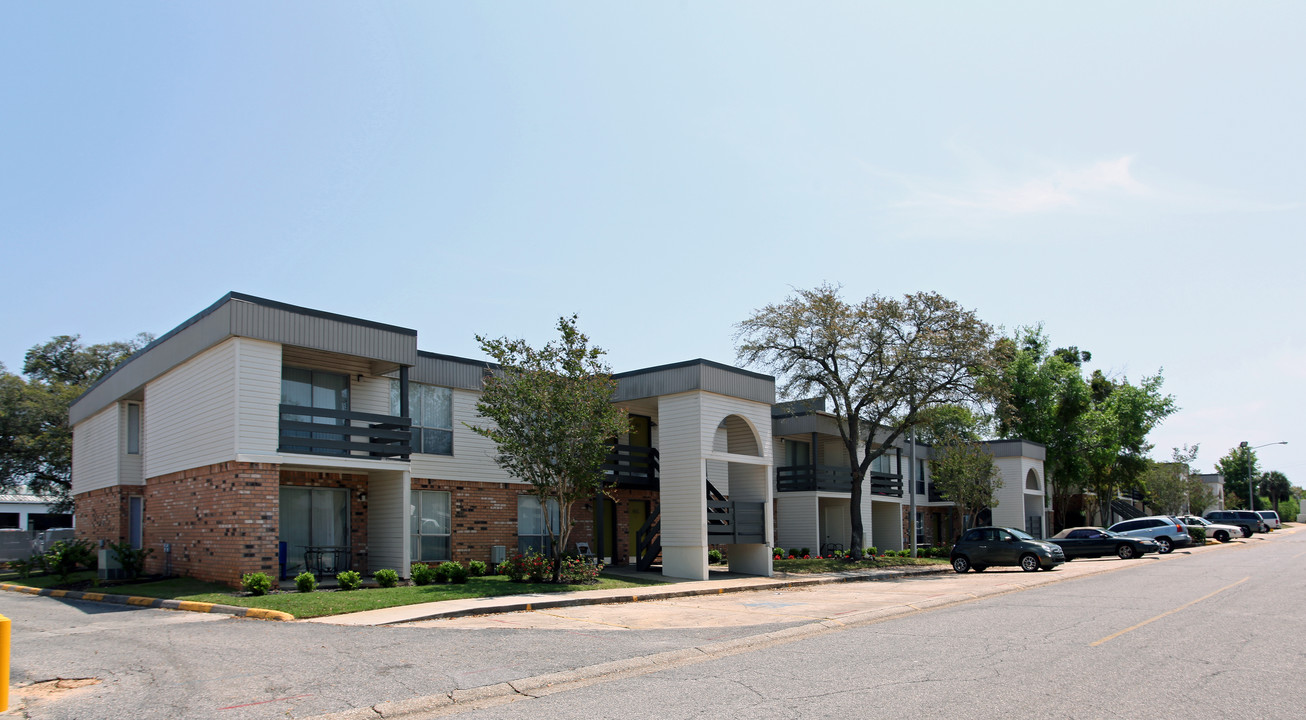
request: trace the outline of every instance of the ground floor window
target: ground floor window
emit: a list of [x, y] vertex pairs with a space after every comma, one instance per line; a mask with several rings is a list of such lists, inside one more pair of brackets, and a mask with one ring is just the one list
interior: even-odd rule
[[410, 506], [412, 560], [416, 562], [428, 562], [445, 561], [451, 559], [451, 520], [450, 493], [442, 491], [413, 491]]
[[[532, 495], [520, 495], [518, 499], [518, 522], [519, 552], [525, 554], [532, 551], [547, 555], [551, 553], [551, 543], [549, 529], [545, 525], [544, 513], [539, 499]], [[558, 505], [556, 500], [549, 499], [548, 503], [549, 513], [549, 525], [556, 534], [560, 525]]]

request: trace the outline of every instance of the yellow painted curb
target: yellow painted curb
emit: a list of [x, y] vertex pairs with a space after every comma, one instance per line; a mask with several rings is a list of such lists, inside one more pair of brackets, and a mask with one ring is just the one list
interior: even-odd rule
[[49, 597], [61, 598], [66, 596], [69, 591], [65, 590], [50, 590], [48, 594]]
[[245, 612], [245, 617], [276, 621], [291, 621], [295, 619], [293, 615], [284, 612], [259, 608], [250, 608]]
[[104, 593], [84, 592], [81, 599], [85, 600], [98, 601], [103, 601], [104, 597]]
[[127, 598], [127, 604], [137, 606], [150, 606], [155, 602], [154, 598], [143, 597], [139, 596], [131, 596]]
[[211, 603], [191, 601], [179, 601], [177, 607], [180, 610], [206, 613], [211, 611], [213, 604]]

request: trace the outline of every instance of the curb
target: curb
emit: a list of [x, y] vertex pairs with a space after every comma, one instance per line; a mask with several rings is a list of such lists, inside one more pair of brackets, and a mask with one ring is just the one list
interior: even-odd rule
[[258, 608], [250, 608], [202, 602], [175, 600], [94, 592], [63, 590], [56, 590], [4, 583], [0, 583], [0, 590], [50, 597], [144, 607], [206, 613], [214, 613], [265, 620], [282, 621], [295, 620], [294, 616], [283, 612]]

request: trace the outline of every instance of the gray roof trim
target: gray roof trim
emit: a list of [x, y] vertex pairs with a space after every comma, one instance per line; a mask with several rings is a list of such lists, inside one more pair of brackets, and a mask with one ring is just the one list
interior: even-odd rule
[[619, 382], [613, 397], [616, 402], [669, 395], [696, 390], [703, 391], [770, 405], [775, 401], [775, 386], [773, 377], [702, 359], [688, 361], [621, 373], [612, 376]]
[[484, 373], [488, 370], [492, 371], [498, 369], [498, 364], [423, 351], [418, 351], [417, 362], [409, 373], [410, 381], [446, 387], [478, 391], [482, 390]]
[[70, 406], [69, 419], [73, 425], [139, 390], [147, 383], [229, 337], [246, 337], [408, 365], [416, 364], [416, 330], [301, 307], [230, 291], [219, 300], [133, 354], [81, 394]]
[[1040, 443], [1021, 439], [1002, 439], [985, 441], [981, 442], [994, 457], [1026, 457], [1038, 460], [1046, 460], [1046, 446]]

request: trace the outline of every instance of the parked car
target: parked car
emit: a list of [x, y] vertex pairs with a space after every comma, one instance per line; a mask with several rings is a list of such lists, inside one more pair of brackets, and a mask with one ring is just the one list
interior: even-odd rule
[[1058, 545], [1037, 539], [1022, 531], [1013, 528], [993, 527], [981, 527], [968, 530], [955, 544], [950, 556], [954, 570], [958, 573], [964, 573], [970, 569], [981, 572], [991, 566], [1000, 565], [1020, 566], [1024, 571], [1049, 570], [1065, 561], [1065, 554]]
[[51, 528], [37, 534], [31, 541], [31, 552], [33, 556], [44, 555], [57, 541], [66, 540], [72, 541], [75, 537], [75, 530], [72, 528]]
[[1264, 511], [1257, 511], [1258, 513], [1264, 520], [1269, 529], [1274, 530], [1282, 529], [1281, 521], [1276, 511], [1270, 510]]
[[1238, 526], [1242, 529], [1243, 537], [1249, 537], [1258, 532], [1264, 533], [1269, 531], [1263, 519], [1258, 513], [1247, 510], [1218, 510], [1208, 512], [1203, 516], [1209, 521], [1218, 523]]
[[1189, 515], [1178, 516], [1178, 518], [1186, 527], [1200, 527], [1204, 530], [1206, 537], [1214, 539], [1222, 543], [1228, 542], [1234, 537], [1241, 537], [1244, 529], [1235, 525], [1213, 523], [1201, 517]]
[[1121, 559], [1132, 559], [1150, 552], [1159, 552], [1159, 546], [1155, 541], [1123, 535], [1098, 527], [1077, 527], [1063, 530], [1050, 538], [1049, 542], [1056, 544], [1063, 550], [1067, 561], [1077, 558], [1095, 558], [1104, 556], [1115, 555]]
[[1109, 527], [1110, 531], [1134, 537], [1148, 537], [1157, 542], [1159, 554], [1167, 554], [1177, 547], [1184, 547], [1191, 544], [1192, 540], [1183, 524], [1172, 516], [1150, 516], [1121, 522]]

